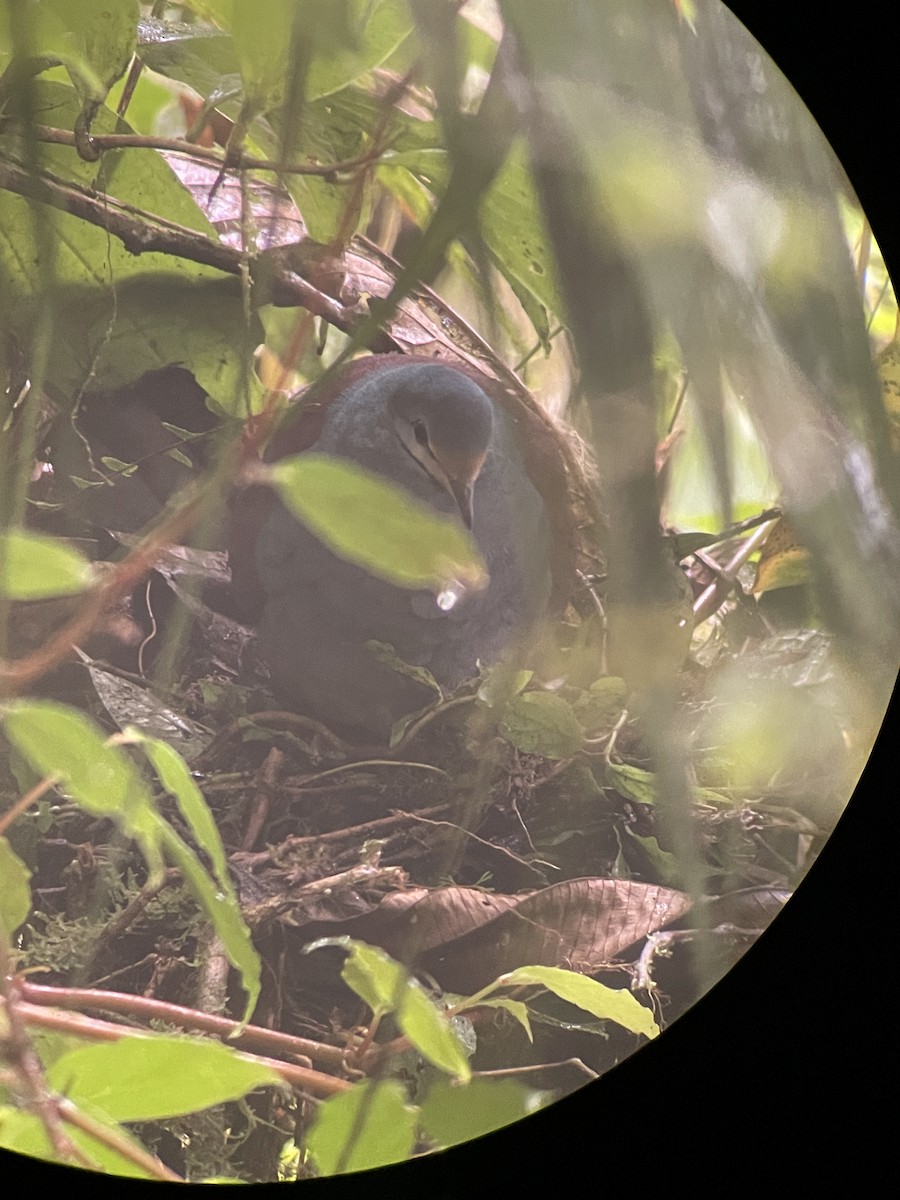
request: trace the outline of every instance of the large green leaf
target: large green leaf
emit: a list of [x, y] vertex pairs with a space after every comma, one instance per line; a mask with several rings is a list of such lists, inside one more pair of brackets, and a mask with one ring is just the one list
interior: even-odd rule
[[77, 593], [84, 590], [95, 581], [91, 565], [81, 554], [57, 539], [48, 536], [20, 530], [14, 530], [6, 534], [0, 534], [0, 592], [13, 600], [26, 601]]
[[334, 939], [321, 939], [306, 949], [313, 950], [325, 945], [337, 945], [349, 951], [342, 970], [342, 979], [377, 1014], [393, 1013], [400, 1028], [419, 1054], [441, 1070], [463, 1080], [470, 1078], [471, 1071], [462, 1043], [446, 1014], [428, 997], [421, 985], [403, 966], [380, 949], [350, 938], [343, 937]]
[[[225, 412], [243, 411], [239, 401], [253, 385], [247, 376], [245, 347], [262, 340], [254, 321], [248, 330], [238, 280], [224, 279], [219, 271], [160, 253], [134, 254], [100, 228], [59, 210], [38, 208], [19, 195], [0, 190], [0, 319], [23, 346], [30, 346], [41, 313], [50, 305], [54, 314], [46, 382], [65, 398], [75, 396], [87, 383], [103, 389], [129, 382], [146, 370], [187, 361], [198, 381]], [[135, 148], [105, 153], [98, 179], [97, 165], [83, 162], [73, 148], [40, 143], [32, 148], [39, 165], [59, 179], [90, 187], [101, 186], [120, 202], [157, 215], [215, 239], [216, 232], [159, 153]], [[38, 81], [35, 95], [45, 119], [71, 129], [79, 112], [75, 91], [63, 84]], [[26, 151], [19, 132], [0, 133], [0, 150], [20, 159]], [[113, 114], [104, 108], [93, 123], [97, 133], [125, 131]], [[35, 210], [45, 218], [37, 232]]]
[[199, 1111], [239, 1097], [256, 1088], [282, 1082], [274, 1070], [216, 1041], [162, 1036], [126, 1037], [116, 1042], [80, 1047], [63, 1055], [48, 1069], [48, 1082], [76, 1104], [83, 1103], [102, 1110], [108, 1117], [118, 1121], [138, 1121], [162, 1119]]
[[181, 814], [198, 844], [210, 859], [214, 880], [204, 870], [194, 854], [173, 831], [167, 831], [164, 848], [185, 875], [186, 881], [213, 924], [228, 959], [241, 973], [248, 999], [244, 1017], [248, 1019], [258, 997], [261, 985], [261, 967], [249, 930], [242, 917], [239, 902], [229, 871], [219, 830], [204, 798], [180, 755], [165, 742], [129, 728], [128, 734], [142, 746], [164, 787], [175, 797]]
[[650, 1009], [643, 1005], [627, 990], [610, 988], [589, 977], [561, 968], [537, 966], [525, 966], [504, 975], [497, 983], [505, 987], [535, 984], [545, 987], [559, 997], [599, 1018], [612, 1020], [634, 1033], [642, 1034], [650, 1039], [660, 1032]]
[[421, 1108], [420, 1123], [429, 1136], [440, 1146], [445, 1147], [469, 1141], [520, 1120], [540, 1107], [543, 1094], [512, 1080], [499, 1080], [480, 1078], [461, 1086], [442, 1079], [431, 1087]]
[[29, 885], [31, 873], [19, 857], [14, 853], [5, 837], [0, 837], [0, 937], [10, 937], [27, 918], [31, 905], [31, 895]]
[[506, 706], [500, 725], [500, 732], [520, 750], [554, 759], [564, 759], [574, 756], [583, 745], [584, 731], [570, 704], [560, 696], [549, 692], [529, 692], [513, 697]]
[[13, 701], [5, 707], [5, 735], [41, 777], [54, 776], [59, 779], [59, 787], [89, 813], [112, 820], [126, 835], [137, 842], [154, 876], [158, 877], [163, 869], [162, 848], [164, 824], [157, 812], [148, 788], [127, 756], [118, 746], [107, 744], [102, 731], [84, 714], [50, 700]]
[[485, 569], [474, 543], [459, 520], [437, 514], [379, 476], [339, 459], [307, 453], [271, 465], [271, 478], [286, 506], [337, 554], [398, 585], [410, 588], [430, 588], [438, 592], [456, 583], [466, 588], [477, 588], [485, 584]]
[[125, 72], [134, 50], [139, 9], [138, 0], [106, 0], [102, 3], [87, 3], [83, 0], [41, 0], [40, 4], [23, 5], [27, 46], [13, 46], [7, 5], [0, 6], [0, 46], [38, 58], [44, 57], [64, 64], [82, 99], [102, 101], [112, 83]]
[[[0, 1105], [0, 1146], [19, 1154], [52, 1161], [56, 1158], [43, 1119], [33, 1114], [14, 1107]], [[65, 1133], [93, 1166], [114, 1176], [147, 1179], [153, 1177], [125, 1154], [76, 1127], [68, 1125]], [[146, 1153], [145, 1149], [124, 1129], [91, 1113], [94, 1122], [101, 1129], [107, 1128], [111, 1135], [122, 1142], [133, 1145], [138, 1152]], [[71, 1161], [68, 1165], [82, 1165]]]
[[340, 1095], [331, 1098], [320, 1105], [306, 1139], [306, 1145], [322, 1175], [371, 1169], [403, 1161], [409, 1156], [415, 1142], [416, 1110], [407, 1105], [404, 1090], [397, 1081], [388, 1080], [379, 1082], [367, 1081]]

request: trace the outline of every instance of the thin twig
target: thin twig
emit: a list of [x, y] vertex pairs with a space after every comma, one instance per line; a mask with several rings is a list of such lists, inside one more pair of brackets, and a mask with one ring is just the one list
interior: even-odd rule
[[0, 995], [6, 1028], [0, 1042], [0, 1049], [13, 1077], [15, 1091], [22, 1103], [33, 1111], [41, 1121], [54, 1152], [58, 1158], [79, 1161], [84, 1167], [94, 1165], [84, 1153], [74, 1145], [61, 1126], [57, 1104], [44, 1076], [42, 1063], [34, 1049], [28, 1030], [22, 1003], [20, 981], [11, 974], [8, 949], [5, 937], [0, 936]]
[[291, 791], [296, 791], [308, 784], [346, 772], [377, 766], [402, 767], [421, 770], [436, 774], [446, 779], [450, 778], [447, 772], [431, 764], [410, 761], [390, 759], [368, 759], [350, 762], [313, 774], [294, 778], [285, 782], [292, 784]]
[[[773, 520], [761, 525], [745, 540], [741, 543], [730, 560], [721, 569], [723, 576], [734, 576], [742, 565], [746, 562], [765, 540], [777, 521]], [[724, 599], [720, 580], [716, 580], [706, 588], [693, 602], [694, 623], [698, 624], [710, 616], [717, 609]]]
[[[61, 1000], [69, 993], [69, 1007], [76, 1011], [61, 1011], [62, 1005], [57, 1001], [50, 1007], [23, 1001], [21, 1007], [23, 1018], [27, 1024], [54, 1030], [90, 1040], [111, 1041], [159, 1036], [143, 1029], [137, 1030], [112, 1022], [85, 1016], [71, 1001], [72, 994], [78, 991], [85, 993], [88, 989], [59, 989]], [[153, 1005], [162, 1010], [153, 1018], [184, 1028], [219, 1034], [223, 1040], [240, 1028], [238, 1022], [146, 998], [108, 993], [131, 1003], [119, 1007], [119, 1011], [139, 1014], [142, 1006]], [[290, 1055], [318, 1060], [340, 1068], [344, 1058], [343, 1047], [329, 1046], [255, 1027], [245, 1027], [240, 1036], [231, 1039], [228, 1044], [237, 1048], [268, 1039], [270, 1046]], [[254, 1060], [272, 1068], [288, 1083], [307, 1087], [319, 1096], [333, 1095], [349, 1088], [345, 1080], [289, 1062], [253, 1054]], [[88, 993], [94, 997], [93, 1007], [114, 1007], [103, 1002], [104, 992]], [[23, 983], [22, 988], [36, 986]]]
[[60, 1099], [57, 1103], [57, 1109], [60, 1119], [68, 1123], [146, 1171], [149, 1175], [166, 1182], [182, 1183], [186, 1181], [170, 1169], [159, 1159], [136, 1144], [123, 1134], [91, 1117], [68, 1100]]
[[[303, 164], [281, 163], [242, 154], [234, 161], [226, 161], [226, 157], [220, 150], [204, 147], [181, 138], [164, 138], [151, 135], [133, 134], [92, 134], [89, 143], [97, 150], [114, 150], [124, 148], [135, 148], [184, 154], [226, 170], [244, 171], [249, 170], [265, 171], [285, 175], [299, 175], [323, 177], [333, 184], [341, 182], [338, 176], [369, 166], [383, 155], [387, 147], [382, 144], [354, 158], [323, 164]], [[3, 133], [21, 133], [35, 141], [78, 148], [78, 141], [73, 131], [44, 125], [29, 125], [25, 127], [11, 120], [0, 124]]]

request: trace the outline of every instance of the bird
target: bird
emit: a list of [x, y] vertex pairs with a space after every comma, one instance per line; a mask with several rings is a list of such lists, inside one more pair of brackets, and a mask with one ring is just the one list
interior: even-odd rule
[[479, 373], [420, 356], [370, 355], [340, 370], [325, 392], [303, 407], [300, 418], [275, 435], [265, 457], [271, 461], [310, 449], [354, 463], [399, 487], [429, 509], [459, 521], [470, 532], [484, 560], [489, 580], [485, 589], [464, 595], [448, 609], [431, 592], [400, 587], [337, 555], [285, 507], [271, 489], [257, 485], [240, 491], [232, 500], [229, 558], [239, 616], [258, 625], [258, 647], [278, 701], [345, 734], [387, 740], [397, 721], [435, 701], [434, 689], [373, 650], [371, 642], [387, 644], [404, 664], [425, 669], [443, 692], [451, 691], [500, 658], [513, 637], [541, 614], [550, 593], [549, 525], [544, 502], [526, 471], [521, 436], [514, 418], [489, 394]]

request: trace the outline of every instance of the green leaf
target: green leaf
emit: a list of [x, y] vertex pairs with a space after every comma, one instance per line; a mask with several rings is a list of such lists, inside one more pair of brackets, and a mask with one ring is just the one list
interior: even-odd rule
[[248, 1019], [259, 995], [261, 984], [261, 966], [248, 928], [242, 917], [238, 898], [231, 879], [219, 830], [204, 798], [180, 755], [164, 741], [141, 734], [130, 728], [127, 733], [142, 746], [163, 785], [175, 798], [182, 815], [196, 841], [209, 857], [218, 888], [214, 886], [193, 853], [173, 831], [166, 831], [165, 849], [181, 868], [192, 891], [211, 920], [228, 959], [241, 974], [248, 1000], [244, 1020]]
[[486, 580], [485, 568], [475, 544], [459, 520], [439, 515], [375, 474], [336, 458], [318, 454], [306, 453], [271, 465], [271, 478], [286, 506], [336, 553], [391, 582], [407, 588], [429, 588], [438, 592], [457, 582], [465, 588], [481, 588]]
[[306, 1139], [306, 1146], [312, 1155], [321, 1174], [330, 1175], [340, 1172], [362, 1171], [406, 1160], [414, 1146], [417, 1111], [407, 1105], [404, 1090], [397, 1081], [387, 1080], [379, 1082], [368, 1081], [357, 1085], [349, 1091], [331, 1098], [320, 1105]]
[[48, 1082], [76, 1104], [89, 1104], [116, 1121], [139, 1121], [163, 1119], [195, 1112], [238, 1098], [259, 1087], [279, 1084], [282, 1080], [274, 1070], [216, 1041], [150, 1035], [124, 1038], [115, 1042], [84, 1046], [61, 1056], [48, 1070]]
[[471, 1072], [462, 1044], [447, 1015], [428, 996], [422, 987], [403, 966], [380, 949], [350, 938], [321, 939], [307, 947], [308, 952], [326, 945], [337, 945], [350, 951], [341, 972], [344, 982], [376, 1013], [393, 1013], [401, 1030], [420, 1054], [435, 1066], [461, 1079], [469, 1079]]
[[317, 56], [312, 63], [306, 82], [306, 95], [309, 100], [330, 97], [360, 78], [373, 68], [382, 65], [408, 37], [412, 28], [407, 5], [399, 0], [349, 0], [348, 26], [359, 34], [355, 46], [336, 45]]
[[530, 692], [513, 698], [506, 707], [500, 726], [501, 734], [521, 751], [555, 759], [564, 759], [574, 756], [583, 744], [583, 730], [570, 704], [557, 694], [548, 692]]
[[624, 681], [620, 677], [608, 676], [595, 681], [588, 691], [582, 693], [574, 703], [574, 712], [584, 729], [593, 731], [614, 724], [621, 715], [628, 695], [628, 689]]
[[28, 916], [31, 906], [31, 896], [29, 884], [31, 873], [19, 857], [14, 853], [5, 837], [0, 837], [0, 937], [11, 937]]
[[134, 463], [129, 464], [112, 456], [101, 456], [101, 461], [109, 470], [125, 476], [129, 476], [135, 473], [138, 468], [138, 464]]
[[507, 1012], [521, 1025], [530, 1041], [534, 1041], [527, 1005], [522, 1002], [503, 997], [498, 998], [479, 999], [477, 1003], [478, 1007], [485, 1007], [499, 1009]]
[[[607, 767], [607, 776], [610, 786], [626, 798], [642, 804], [653, 805], [656, 801], [656, 778], [654, 774], [628, 764], [610, 762]], [[733, 808], [733, 802], [719, 792], [706, 787], [691, 787], [692, 800], [698, 804], [709, 805], [719, 808]]]
[[63, 47], [57, 46], [57, 50], [64, 49], [66, 42], [70, 48], [69, 54], [63, 59], [75, 86], [84, 99], [103, 100], [112, 84], [125, 73], [135, 48], [139, 13], [139, 0], [105, 0], [101, 3], [86, 4], [83, 0], [41, 0], [40, 9], [55, 11], [66, 32]]
[[366, 641], [366, 647], [377, 660], [395, 671], [428, 687], [435, 691], [437, 696], [442, 697], [443, 693], [433, 676], [426, 668], [407, 663], [399, 657], [391, 644], [373, 640]]
[[421, 1108], [420, 1121], [422, 1128], [442, 1148], [465, 1142], [521, 1120], [540, 1107], [544, 1094], [510, 1080], [475, 1079], [462, 1087], [442, 1079], [431, 1087]]
[[[158, 252], [133, 253], [104, 230], [70, 214], [42, 206], [41, 236], [36, 236], [32, 202], [6, 191], [0, 191], [0, 323], [24, 345], [30, 345], [49, 305], [53, 313], [46, 379], [63, 396], [76, 396], [89, 380], [94, 388], [109, 389], [128, 383], [144, 372], [172, 362], [190, 362], [193, 375], [223, 411], [244, 413], [245, 394], [252, 408], [262, 393], [248, 369], [245, 347], [263, 340], [255, 318], [246, 321], [238, 280], [223, 279], [220, 271]], [[102, 188], [123, 205], [164, 215], [166, 219], [217, 241], [213, 227], [161, 155], [134, 148], [104, 154], [101, 181], [94, 163], [84, 163], [70, 147], [39, 143], [32, 148], [39, 165], [61, 181]], [[80, 108], [74, 89], [59, 83], [36, 79], [34, 97], [38, 110], [52, 113], [54, 125], [72, 128]], [[23, 139], [12, 125], [0, 135], [0, 151], [18, 160], [26, 153]], [[96, 133], [127, 133], [129, 127], [108, 110], [100, 109], [92, 126]], [[12, 116], [28, 116], [16, 110], [17, 96], [8, 100]], [[48, 274], [55, 281], [52, 296], [44, 294]]]
[[524, 140], [520, 140], [514, 147], [482, 202], [480, 217], [482, 235], [493, 254], [495, 263], [507, 278], [518, 295], [523, 290], [532, 295], [544, 309], [559, 315], [562, 308], [555, 280], [554, 259], [543, 221], [526, 155]]
[[16, 530], [0, 535], [0, 591], [13, 600], [25, 601], [78, 593], [90, 587], [95, 581], [92, 566], [82, 555], [59, 540], [45, 535]]
[[514, 697], [522, 692], [533, 676], [533, 670], [516, 670], [502, 662], [488, 669], [483, 678], [477, 692], [477, 698], [490, 707], [500, 707]]
[[136, 44], [136, 29], [139, 10], [138, 0], [107, 0], [102, 4], [90, 4], [80, 0], [41, 0], [40, 4], [25, 5], [25, 14], [28, 44], [23, 47], [11, 45], [10, 28], [6, 5], [0, 6], [0, 44], [27, 56], [45, 57], [63, 64], [82, 98], [103, 101], [111, 84], [125, 72]]
[[655, 836], [643, 836], [636, 834], [633, 830], [626, 828], [626, 833], [629, 838], [638, 845], [651, 869], [662, 883], [672, 886], [680, 886], [683, 882], [684, 874], [675, 855], [668, 851], [663, 850]]
[[[43, 1121], [38, 1117], [17, 1108], [0, 1106], [0, 1146], [19, 1154], [53, 1162], [56, 1158]], [[67, 1124], [65, 1132], [77, 1148], [81, 1150], [91, 1164], [113, 1176], [147, 1179], [154, 1177], [128, 1157], [76, 1127]], [[104, 1120], [96, 1114], [89, 1114], [101, 1127], [105, 1126], [118, 1138], [145, 1153], [145, 1148], [123, 1128]], [[68, 1165], [77, 1165], [69, 1160]]]
[[526, 966], [501, 976], [495, 983], [500, 986], [511, 987], [532, 984], [543, 986], [564, 1000], [602, 1019], [611, 1020], [632, 1032], [651, 1038], [658, 1035], [659, 1029], [649, 1009], [643, 1005], [627, 990], [610, 988], [587, 976], [560, 968], [536, 966]]
[[361, 942], [350, 940], [350, 952], [342, 971], [342, 979], [376, 1012], [393, 1012], [401, 1029], [421, 1055], [437, 1067], [464, 1079], [470, 1076], [470, 1068], [459, 1038], [453, 1029], [448, 1018], [427, 995], [422, 987], [403, 966], [381, 950]]
[[607, 774], [610, 785], [625, 798], [643, 804], [654, 805], [656, 797], [656, 786], [654, 774], [628, 764], [610, 762], [607, 767]]
[[165, 824], [157, 813], [148, 789], [131, 762], [118, 746], [106, 744], [102, 730], [81, 712], [50, 701], [28, 700], [8, 703], [5, 710], [5, 731], [9, 740], [28, 761], [39, 776], [58, 776], [60, 788], [90, 814], [111, 819], [127, 836], [137, 841], [153, 876], [158, 877], [163, 869], [161, 849]]

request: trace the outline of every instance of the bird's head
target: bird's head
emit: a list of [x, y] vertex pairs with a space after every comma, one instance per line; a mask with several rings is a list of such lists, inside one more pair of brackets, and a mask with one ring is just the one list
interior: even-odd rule
[[474, 486], [489, 450], [493, 423], [491, 402], [475, 381], [453, 367], [429, 363], [404, 366], [390, 372], [387, 404], [396, 432], [403, 446], [435, 482], [453, 497], [466, 527], [472, 529]]

